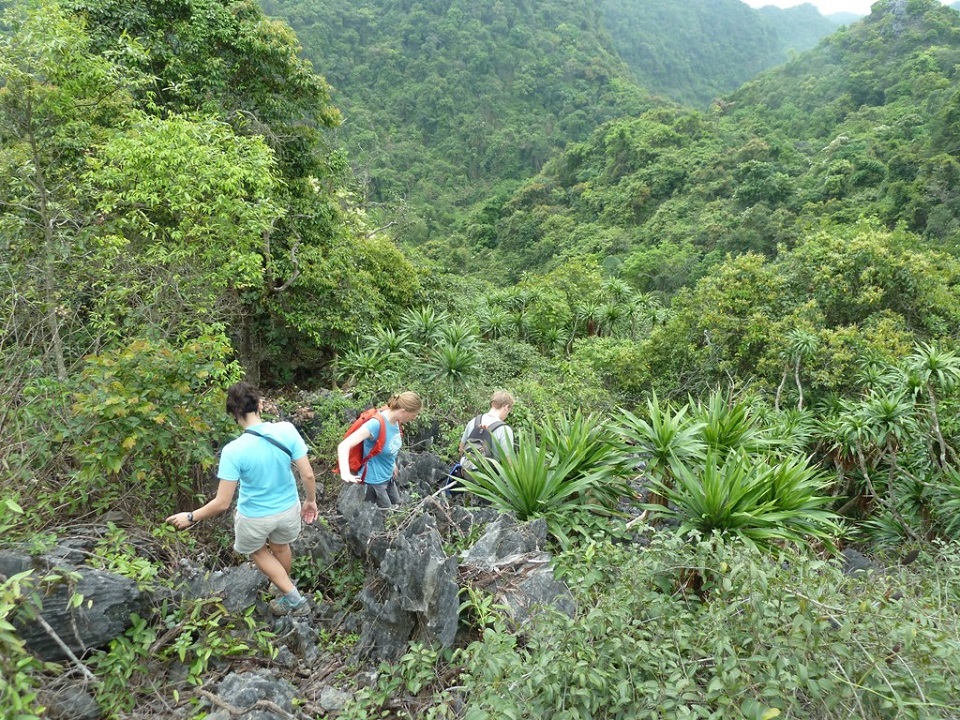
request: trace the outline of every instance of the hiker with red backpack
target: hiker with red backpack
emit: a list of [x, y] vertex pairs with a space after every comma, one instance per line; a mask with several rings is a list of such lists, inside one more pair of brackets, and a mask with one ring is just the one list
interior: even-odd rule
[[459, 445], [461, 458], [458, 464], [461, 478], [477, 467], [470, 456], [477, 454], [500, 461], [503, 461], [504, 453], [512, 452], [514, 439], [512, 428], [504, 422], [515, 403], [513, 396], [505, 390], [498, 390], [493, 393], [488, 411], [471, 419], [467, 424], [462, 434]]
[[400, 425], [416, 418], [422, 407], [422, 400], [416, 392], [406, 391], [392, 396], [385, 407], [363, 413], [351, 427], [337, 448], [339, 472], [344, 482], [366, 484], [366, 501], [376, 502], [380, 508], [389, 508], [400, 502], [396, 481], [397, 467], [396, 462], [402, 443]]

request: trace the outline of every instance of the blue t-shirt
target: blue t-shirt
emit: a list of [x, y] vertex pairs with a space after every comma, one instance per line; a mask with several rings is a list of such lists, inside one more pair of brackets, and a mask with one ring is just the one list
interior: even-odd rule
[[[393, 476], [396, 459], [401, 448], [402, 440], [399, 424], [387, 422], [385, 417], [386, 439], [382, 451], [370, 459], [366, 464], [366, 473], [363, 483], [375, 485], [387, 483]], [[380, 421], [375, 415], [363, 425], [370, 432], [372, 437], [364, 440], [363, 447], [364, 456], [368, 455], [380, 433]]]
[[307, 455], [307, 446], [295, 427], [289, 422], [270, 423], [264, 422], [247, 428], [263, 435], [271, 437], [290, 449], [292, 457], [265, 439], [246, 432], [226, 445], [221, 452], [218, 470], [218, 478], [225, 481], [240, 481], [237, 511], [248, 517], [262, 517], [285, 511], [300, 500], [294, 475], [291, 469], [291, 462]]

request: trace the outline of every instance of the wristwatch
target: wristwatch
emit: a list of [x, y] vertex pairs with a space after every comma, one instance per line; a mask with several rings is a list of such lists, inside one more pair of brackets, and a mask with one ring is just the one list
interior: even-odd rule
[[188, 522], [192, 524], [195, 522], [194, 519], [193, 512], [188, 512], [187, 515]]

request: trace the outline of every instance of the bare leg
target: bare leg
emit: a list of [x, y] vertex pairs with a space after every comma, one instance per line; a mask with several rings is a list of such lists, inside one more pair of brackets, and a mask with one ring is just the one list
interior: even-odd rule
[[[295, 588], [289, 577], [288, 571], [269, 546], [265, 545], [249, 556], [261, 572], [284, 594], [291, 592]], [[289, 555], [289, 545], [280, 547], [285, 547]]]
[[292, 550], [290, 544], [276, 544], [268, 542], [267, 546], [283, 567], [287, 575], [291, 576], [292, 558]]

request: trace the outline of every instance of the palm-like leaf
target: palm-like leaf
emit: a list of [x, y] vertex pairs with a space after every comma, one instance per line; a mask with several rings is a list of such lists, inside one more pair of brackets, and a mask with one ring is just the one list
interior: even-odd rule
[[839, 532], [835, 514], [823, 508], [831, 499], [820, 495], [823, 484], [815, 469], [809, 467], [805, 459], [793, 457], [773, 466], [767, 465], [763, 458], [753, 458], [741, 451], [731, 452], [722, 460], [716, 451], [709, 451], [701, 469], [680, 468], [674, 486], [667, 486], [657, 480], [653, 482], [670, 500], [671, 506], [649, 505], [654, 515], [672, 517], [680, 521], [680, 532], [698, 531], [705, 534], [716, 532], [736, 536], [761, 548], [768, 549], [783, 541], [800, 543], [815, 539], [832, 546], [832, 540]]
[[465, 320], [460, 320], [456, 322], [443, 324], [438, 329], [439, 339], [449, 345], [465, 347], [477, 345], [477, 340], [476, 329], [471, 323]]
[[538, 341], [543, 351], [549, 354], [561, 353], [566, 347], [568, 339], [564, 331], [557, 327], [553, 326], [537, 330], [537, 335]]
[[570, 416], [557, 418], [545, 418], [541, 432], [541, 442], [551, 457], [562, 457], [572, 463], [571, 476], [592, 475], [594, 482], [588, 493], [607, 509], [613, 509], [622, 498], [634, 496], [634, 492], [626, 478], [628, 470], [626, 448], [617, 438], [616, 434], [591, 414], [584, 415], [579, 409]]
[[706, 403], [698, 404], [696, 416], [703, 423], [702, 436], [707, 448], [717, 451], [722, 456], [734, 450], [742, 450], [750, 454], [759, 452], [771, 444], [766, 437], [763, 429], [759, 427], [751, 413], [749, 405], [742, 401], [730, 401], [718, 390], [713, 390]]
[[430, 354], [426, 367], [427, 373], [432, 380], [439, 381], [461, 386], [469, 385], [479, 370], [479, 355], [473, 347], [456, 345], [445, 343], [434, 348]]
[[923, 385], [933, 385], [942, 390], [948, 390], [955, 386], [960, 379], [960, 358], [952, 351], [942, 348], [938, 345], [934, 344], [921, 343], [907, 359], [907, 368], [917, 373]]
[[419, 308], [412, 308], [403, 313], [400, 319], [400, 328], [417, 342], [429, 346], [436, 340], [440, 329], [446, 321], [446, 315], [427, 306]]
[[598, 475], [579, 473], [577, 459], [552, 456], [545, 446], [521, 441], [515, 453], [508, 451], [502, 462], [482, 457], [477, 457], [477, 467], [461, 482], [467, 490], [488, 501], [498, 509], [515, 513], [520, 521], [543, 516], [550, 532], [565, 546], [569, 541], [567, 518], [583, 509], [601, 511], [600, 507], [585, 499], [589, 494], [590, 488], [598, 484]]
[[382, 351], [389, 355], [400, 354], [404, 354], [408, 348], [410, 343], [410, 337], [406, 332], [377, 326], [372, 333], [364, 337], [365, 343], [365, 349], [369, 351]]
[[495, 339], [504, 336], [508, 331], [510, 327], [510, 318], [507, 312], [500, 308], [492, 308], [488, 306], [483, 306], [477, 314], [477, 323], [481, 334], [488, 339]]
[[388, 363], [386, 354], [377, 348], [359, 348], [346, 352], [340, 359], [338, 365], [338, 374], [341, 380], [346, 380], [364, 376], [374, 376], [386, 369]]
[[642, 419], [625, 410], [621, 410], [621, 422], [616, 430], [629, 441], [647, 462], [646, 471], [668, 484], [672, 475], [689, 463], [696, 463], [705, 456], [705, 444], [702, 439], [704, 424], [701, 420], [688, 416], [689, 405], [676, 410], [669, 405], [662, 407], [655, 394], [647, 403], [647, 419]]

